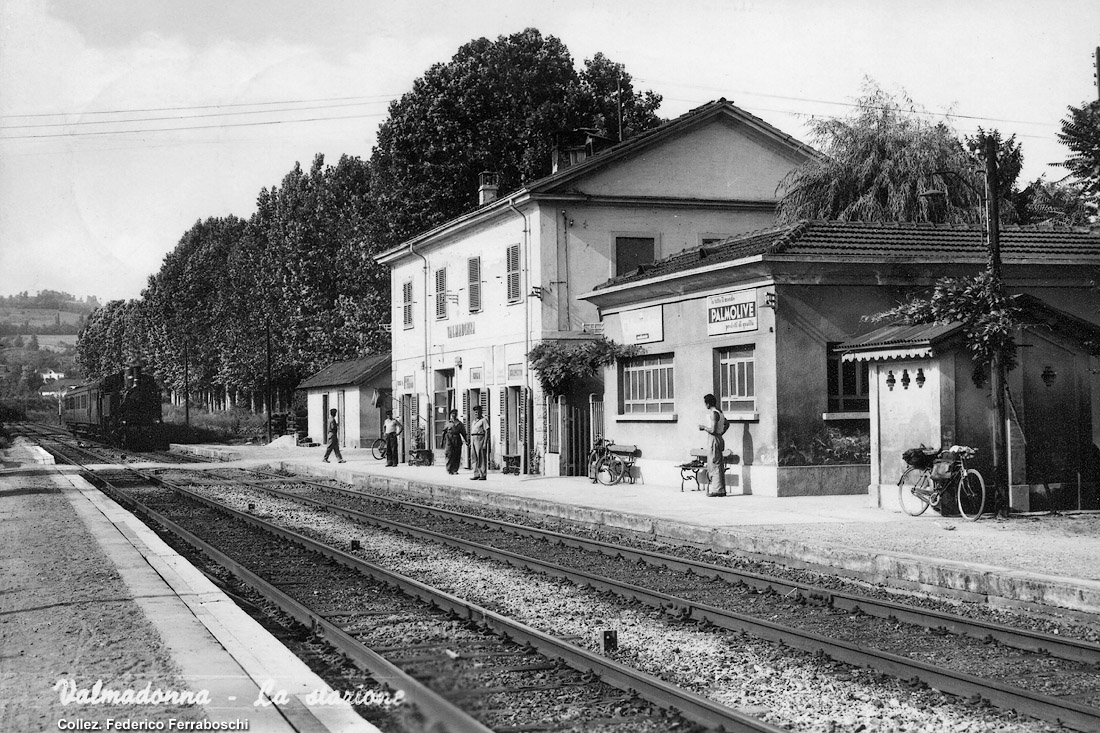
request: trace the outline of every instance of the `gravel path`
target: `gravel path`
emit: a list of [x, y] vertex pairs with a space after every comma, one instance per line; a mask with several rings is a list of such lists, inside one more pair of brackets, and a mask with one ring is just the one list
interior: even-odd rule
[[55, 685], [62, 679], [72, 680], [80, 688], [90, 688], [101, 679], [104, 688], [141, 690], [149, 682], [154, 690], [187, 690], [157, 632], [130, 598], [126, 586], [49, 476], [27, 471], [0, 476], [0, 554], [4, 564], [0, 584], [0, 730], [23, 733], [59, 729], [59, 720], [134, 718], [204, 720], [203, 710], [166, 705], [63, 705]]

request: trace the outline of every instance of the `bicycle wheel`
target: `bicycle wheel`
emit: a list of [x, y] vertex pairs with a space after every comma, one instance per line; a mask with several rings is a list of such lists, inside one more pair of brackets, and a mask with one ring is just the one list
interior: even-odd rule
[[607, 455], [600, 459], [596, 466], [596, 478], [599, 483], [606, 485], [612, 485], [617, 483], [622, 479], [624, 472], [624, 466], [622, 460], [614, 455]]
[[986, 488], [984, 480], [980, 473], [974, 469], [967, 469], [965, 473], [960, 476], [957, 486], [958, 496], [958, 507], [962, 516], [971, 521], [975, 521], [980, 517], [984, 510], [986, 499]]
[[383, 438], [377, 438], [372, 445], [372, 456], [376, 459], [380, 460], [386, 457], [386, 440]]
[[928, 472], [917, 468], [909, 467], [902, 475], [898, 482], [899, 494], [899, 503], [903, 511], [912, 516], [918, 516], [924, 513], [929, 506], [929, 498], [932, 488]]

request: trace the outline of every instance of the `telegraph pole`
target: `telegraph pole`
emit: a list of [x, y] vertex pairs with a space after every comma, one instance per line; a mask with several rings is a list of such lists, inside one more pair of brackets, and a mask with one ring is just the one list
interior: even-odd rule
[[1097, 86], [1098, 100], [1100, 100], [1100, 47], [1097, 47], [1095, 53], [1095, 77], [1097, 82]]
[[[1008, 517], [1008, 508], [1010, 477], [1008, 473], [1008, 457], [1006, 431], [1006, 408], [1005, 393], [1006, 375], [1003, 354], [999, 348], [994, 350], [991, 362], [991, 386], [994, 421], [992, 435], [993, 441], [993, 483], [998, 502], [998, 515]], [[1004, 293], [1001, 271], [1001, 257], [999, 239], [999, 183], [997, 161], [997, 142], [992, 137], [986, 136], [983, 144], [986, 172], [986, 200], [987, 210], [988, 268], [990, 276], [990, 286], [994, 297], [1001, 301]]]
[[265, 321], [266, 351], [266, 384], [265, 388], [266, 416], [266, 431], [267, 443], [271, 443], [272, 439], [272, 391], [271, 340], [270, 321], [268, 317]]

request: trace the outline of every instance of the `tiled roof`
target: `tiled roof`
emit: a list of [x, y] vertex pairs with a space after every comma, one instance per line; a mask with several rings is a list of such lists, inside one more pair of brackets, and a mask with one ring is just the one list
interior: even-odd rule
[[[688, 249], [609, 281], [595, 289], [642, 281], [665, 275], [705, 268], [718, 264], [756, 256], [861, 261], [909, 261], [985, 263], [988, 251], [983, 229], [977, 226], [941, 225], [918, 223], [874, 223], [813, 220], [798, 222], [753, 232], [703, 247]], [[1001, 257], [1005, 264], [1052, 262], [1100, 265], [1100, 231], [1083, 228], [1061, 228], [1002, 226], [1000, 233]]]
[[[379, 355], [334, 363], [309, 377], [299, 384], [298, 389], [302, 389], [344, 385], [361, 385], [376, 376], [390, 371], [391, 357], [389, 352]], [[387, 385], [389, 380], [387, 375]]]

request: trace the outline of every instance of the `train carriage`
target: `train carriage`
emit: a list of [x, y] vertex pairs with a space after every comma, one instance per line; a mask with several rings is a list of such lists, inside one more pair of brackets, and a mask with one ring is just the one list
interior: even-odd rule
[[167, 448], [161, 415], [161, 393], [152, 377], [144, 374], [139, 366], [132, 366], [120, 372], [75, 388], [65, 395], [62, 408], [62, 421], [66, 428], [75, 434], [100, 438], [114, 445], [135, 450], [150, 450]]

